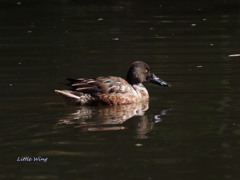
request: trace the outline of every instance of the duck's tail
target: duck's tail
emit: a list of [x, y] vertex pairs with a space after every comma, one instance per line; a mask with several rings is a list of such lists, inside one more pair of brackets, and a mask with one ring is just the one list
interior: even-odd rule
[[92, 104], [92, 102], [96, 99], [93, 97], [89, 94], [85, 94], [80, 92], [69, 90], [55, 90], [55, 94], [56, 93], [62, 96], [68, 104], [77, 105]]

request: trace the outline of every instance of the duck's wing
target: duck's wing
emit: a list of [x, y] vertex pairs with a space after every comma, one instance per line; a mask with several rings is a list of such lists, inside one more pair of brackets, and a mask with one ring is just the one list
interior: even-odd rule
[[67, 84], [71, 87], [72, 90], [80, 92], [85, 93], [96, 95], [103, 94], [122, 93], [124, 93], [126, 92], [131, 88], [127, 81], [119, 77], [109, 76], [105, 77], [100, 77], [93, 79], [82, 78], [76, 79], [67, 79], [71, 82]]

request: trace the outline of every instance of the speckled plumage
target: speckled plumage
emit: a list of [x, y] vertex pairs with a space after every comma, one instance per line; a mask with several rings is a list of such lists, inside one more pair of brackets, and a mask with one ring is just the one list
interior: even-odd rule
[[68, 103], [76, 105], [93, 104], [107, 104], [112, 105], [129, 104], [136, 103], [142, 101], [148, 100], [149, 96], [147, 89], [143, 85], [142, 83], [147, 81], [164, 86], [170, 86], [169, 84], [163, 81], [153, 74], [150, 70], [149, 66], [143, 62], [139, 61], [135, 61], [137, 62], [132, 63], [128, 70], [126, 81], [120, 77], [110, 76], [94, 78], [94, 79], [81, 78], [77, 79], [69, 79], [68, 85], [72, 88], [69, 90], [55, 90], [56, 93], [62, 95]]

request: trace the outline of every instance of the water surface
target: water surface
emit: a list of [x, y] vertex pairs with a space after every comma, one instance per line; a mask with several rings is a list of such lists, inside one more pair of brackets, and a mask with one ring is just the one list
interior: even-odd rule
[[[240, 66], [239, 57], [228, 57], [232, 54], [240, 54], [240, 27], [239, 2], [232, 1], [228, 2], [189, 2], [181, 3], [177, 1], [165, 2], [118, 1], [88, 2], [72, 1], [52, 2], [31, 1], [13, 2], [1, 1], [0, 16], [1, 92], [1, 144], [0, 179], [7, 179], [200, 179], [239, 179], [240, 154], [239, 93], [239, 72]], [[159, 87], [155, 85], [145, 84], [151, 96], [148, 103], [134, 106], [108, 107], [74, 107], [66, 105], [60, 97], [54, 94], [54, 89], [64, 89], [65, 78], [92, 77], [103, 75], [113, 75], [125, 77], [128, 66], [135, 60], [142, 60], [149, 64], [153, 72], [171, 84], [171, 88]], [[17, 157], [40, 157], [48, 158], [47, 162], [18, 162]]]

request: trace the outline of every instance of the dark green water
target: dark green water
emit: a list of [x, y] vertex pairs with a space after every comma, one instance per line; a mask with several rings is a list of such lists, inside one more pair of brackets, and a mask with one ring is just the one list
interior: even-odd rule
[[[89, 179], [168, 179], [197, 179], [201, 180], [240, 179], [240, 114], [239, 110], [240, 102], [239, 94], [240, 82], [240, 56], [228, 57], [233, 54], [240, 54], [240, 3], [236, 1], [201, 1], [193, 3], [192, 1], [161, 1], [152, 3], [141, 1], [91, 1], [87, 3], [62, 1], [48, 1], [0, 1], [0, 68], [1, 80], [0, 87], [1, 97], [0, 106], [1, 110], [0, 179], [72, 179], [76, 180]], [[128, 65], [136, 60], [147, 61], [155, 74], [172, 84], [172, 88], [167, 88], [146, 84], [150, 94], [149, 104], [115, 107], [75, 107], [67, 106], [60, 97], [54, 94], [54, 89], [64, 89], [65, 77], [96, 77], [102, 75], [113, 75], [125, 77]], [[25, 162], [17, 161], [18, 157], [33, 157], [48, 158], [46, 162]]]

